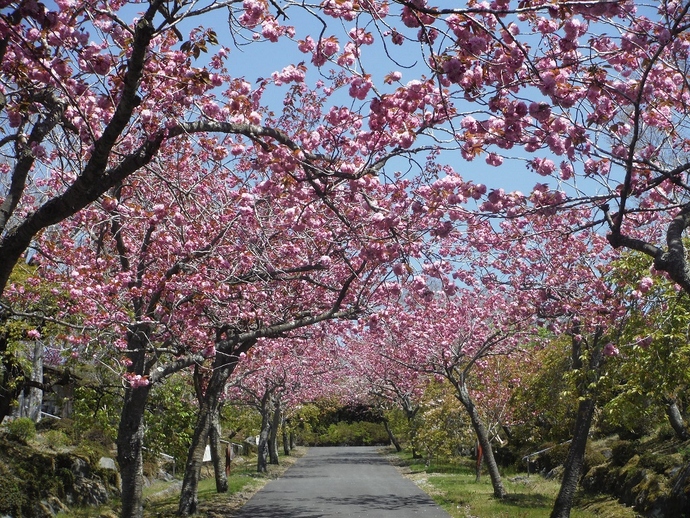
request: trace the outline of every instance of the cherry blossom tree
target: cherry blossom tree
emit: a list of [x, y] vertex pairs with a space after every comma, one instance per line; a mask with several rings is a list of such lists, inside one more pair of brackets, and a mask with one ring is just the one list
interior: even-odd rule
[[[585, 449], [596, 406], [596, 388], [607, 356], [618, 355], [617, 344], [629, 314], [625, 300], [616, 294], [611, 268], [618, 254], [610, 248], [604, 236], [590, 229], [584, 230], [590, 214], [589, 210], [572, 211], [564, 216], [550, 209], [534, 212], [528, 215], [502, 222], [500, 235], [484, 234], [491, 243], [491, 257], [483, 263], [487, 273], [483, 278], [484, 285], [493, 289], [509, 288], [523, 308], [530, 307], [538, 324], [556, 336], [563, 334], [571, 336], [571, 365], [576, 377], [578, 404], [575, 426], [559, 494], [554, 505], [552, 517], [568, 517], [583, 466]], [[489, 243], [479, 241], [479, 250]], [[576, 233], [573, 228], [582, 229]]]
[[509, 354], [520, 342], [520, 333], [530, 329], [530, 319], [508, 311], [510, 304], [504, 296], [463, 289], [457, 290], [451, 298], [442, 292], [434, 292], [419, 277], [411, 281], [405, 302], [398, 308], [387, 308], [376, 315], [376, 319], [369, 322], [371, 339], [379, 341], [389, 339], [395, 342], [396, 350], [394, 359], [402, 367], [447, 379], [453, 385], [455, 396], [465, 409], [470, 419], [478, 441], [484, 453], [496, 498], [502, 498], [506, 495], [492, 450], [488, 428], [471, 394], [471, 377], [481, 370], [487, 357], [499, 354]]
[[[110, 306], [112, 344], [124, 350], [129, 407], [140, 416], [148, 385], [191, 363], [213, 359], [229, 376], [238, 354], [258, 340], [365, 306], [387, 290], [388, 266], [399, 276], [426, 255], [430, 272], [450, 297], [460, 285], [473, 286], [466, 270], [435, 272], [467, 257], [461, 246], [445, 246], [443, 239], [462, 225], [483, 251], [472, 259], [485, 274], [482, 285], [491, 291], [507, 285], [542, 295], [541, 310], [567, 305], [573, 297], [557, 285], [555, 273], [543, 288], [514, 261], [483, 263], [487, 257], [522, 256], [529, 265], [539, 260], [539, 249], [526, 247], [504, 230], [489, 240], [491, 225], [467, 218], [471, 199], [482, 201], [478, 211], [513, 223], [518, 216], [562, 214], [569, 230], [597, 229], [613, 248], [627, 247], [644, 253], [688, 293], [690, 277], [682, 236], [690, 221], [687, 194], [687, 58], [688, 2], [664, 1], [653, 7], [632, 0], [508, 1], [429, 4], [426, 0], [324, 2], [317, 7], [261, 1], [149, 2], [144, 3], [59, 1], [49, 5], [32, 0], [0, 3], [0, 109], [3, 188], [0, 203], [0, 295], [5, 293], [12, 268], [35, 242], [46, 266], [61, 248], [93, 243], [88, 260], [53, 264], [53, 271], [74, 273], [70, 306], [78, 299], [87, 320]], [[230, 42], [218, 35], [217, 12], [228, 13], [231, 40], [250, 49], [278, 41], [304, 55], [254, 84], [232, 68]], [[210, 190], [228, 210], [206, 213], [208, 227], [182, 232], [186, 205], [167, 187], [197, 168], [210, 175], [233, 169], [227, 184]], [[526, 194], [498, 186], [492, 190], [457, 176], [451, 164], [460, 157], [470, 161], [482, 156], [490, 167], [520, 161], [541, 180]], [[116, 258], [117, 268], [98, 264], [99, 231], [110, 237], [108, 261]], [[169, 195], [165, 202], [131, 207], [126, 201], [150, 192]], [[602, 281], [592, 280], [590, 308], [601, 307]], [[317, 303], [303, 316], [297, 309], [306, 289]], [[235, 280], [218, 293], [203, 286], [226, 278], [228, 269]], [[164, 366], [144, 355], [169, 349], [171, 364]], [[586, 315], [593, 326], [598, 318], [583, 308], [560, 309], [562, 315]], [[51, 236], [51, 227], [71, 217], [72, 231]], [[125, 419], [123, 438], [138, 435], [139, 421]], [[15, 383], [15, 365], [3, 366], [3, 384]], [[226, 380], [221, 377], [207, 394], [215, 402]], [[276, 244], [267, 251], [239, 230]], [[139, 458], [133, 453], [121, 461], [136, 473]], [[551, 241], [563, 253], [577, 239]], [[201, 420], [197, 440], [205, 440], [209, 426]], [[167, 217], [181, 229], [162, 233]], [[6, 362], [8, 341], [0, 336], [0, 352]], [[12, 314], [12, 304], [2, 304], [2, 319]], [[274, 228], [278, 234], [251, 233], [256, 228]], [[285, 297], [269, 282], [289, 286]], [[301, 236], [292, 250], [288, 245], [293, 232]], [[523, 304], [514, 288], [512, 304]], [[216, 202], [207, 192], [202, 203]], [[572, 281], [562, 267], [561, 279]], [[410, 290], [427, 284], [422, 278]]]
[[[123, 492], [131, 503], [139, 501], [143, 410], [150, 387], [177, 371], [212, 358], [212, 374], [203, 392], [199, 417], [186, 472], [185, 495], [194, 493], [205, 441], [219, 412], [219, 396], [241, 353], [248, 351], [261, 337], [276, 337], [295, 329], [333, 318], [350, 318], [365, 304], [373, 283], [374, 290], [388, 260], [362, 254], [371, 252], [368, 239], [361, 239], [364, 250], [351, 244], [356, 235], [338, 219], [338, 212], [324, 203], [318, 211], [319, 196], [302, 192], [302, 218], [311, 218], [315, 226], [296, 231], [299, 221], [294, 221], [295, 199], [285, 191], [272, 192], [268, 181], [249, 189], [232, 176], [216, 168], [185, 174], [183, 179], [160, 190], [124, 182], [99, 205], [83, 211], [63, 224], [64, 238], [60, 242], [47, 241], [40, 251], [44, 274], [64, 283], [71, 296], [66, 309], [83, 315], [85, 325], [102, 331], [97, 337], [104, 344], [110, 339], [115, 348], [99, 350], [106, 358], [119, 350], [125, 357], [119, 364], [126, 384], [125, 400], [118, 438], [119, 459], [123, 477]], [[149, 170], [160, 177], [168, 164], [176, 163], [182, 172], [191, 170], [183, 157], [193, 161], [199, 154], [187, 148], [176, 150], [158, 172], [152, 163]], [[75, 338], [75, 345], [85, 352], [92, 345], [86, 337]], [[327, 229], [321, 235], [312, 229]]]
[[373, 400], [374, 404], [381, 408], [383, 414], [382, 420], [391, 441], [399, 452], [402, 448], [391, 427], [385, 414], [388, 409], [399, 408], [404, 413], [410, 432], [413, 457], [417, 457], [416, 445], [413, 422], [420, 408], [420, 403], [429, 380], [425, 374], [419, 371], [408, 369], [397, 360], [397, 341], [392, 337], [380, 337], [370, 340], [366, 334], [362, 335], [352, 332], [344, 334], [343, 340], [346, 345], [347, 378], [359, 388], [359, 395], [354, 395], [353, 399]]
[[315, 326], [292, 338], [262, 340], [244, 357], [227, 391], [229, 399], [236, 401], [243, 401], [255, 407], [260, 414], [262, 423], [259, 437], [257, 467], [257, 472], [266, 472], [268, 463], [278, 464], [277, 439], [282, 413], [294, 405], [323, 397], [333, 392], [343, 366], [339, 360], [341, 347], [332, 340], [328, 340], [329, 326]]
[[[134, 20], [124, 4], [91, 4], [81, 7], [62, 1], [52, 10], [41, 3], [12, 4], [10, 14], [2, 16], [3, 114], [13, 132], [1, 141], [10, 158], [4, 168], [8, 185], [2, 207], [0, 285], [4, 289], [11, 269], [31, 243], [48, 227], [73, 216], [68, 239], [47, 239], [40, 249], [47, 265], [60, 248], [74, 248], [89, 240], [93, 247], [84, 247], [56, 272], [70, 271], [72, 293], [85, 313], [107, 315], [99, 329], [112, 325], [113, 344], [125, 351], [126, 404], [119, 441], [127, 515], [141, 515], [139, 493], [141, 415], [149, 386], [176, 370], [215, 353], [206, 330], [214, 327], [229, 350], [228, 359], [260, 338], [337, 315], [348, 287], [358, 275], [365, 280], [380, 263], [399, 253], [398, 237], [392, 230], [398, 219], [396, 207], [407, 212], [409, 205], [404, 195], [410, 183], [386, 186], [375, 178], [389, 158], [406, 154], [411, 133], [401, 135], [383, 122], [376, 134], [361, 130], [363, 115], [347, 108], [313, 111], [334, 87], [324, 87], [321, 95], [304, 89], [304, 67], [289, 66], [254, 89], [242, 78], [230, 75], [224, 65], [229, 49], [221, 46], [205, 66], [196, 66], [195, 59], [218, 41], [215, 31], [196, 28], [184, 42], [178, 24], [214, 10], [234, 6], [224, 2], [183, 5], [153, 1]], [[280, 216], [293, 225], [324, 224], [310, 215], [309, 204], [316, 200], [330, 209], [331, 218], [354, 230], [376, 228], [380, 235], [372, 241], [355, 232], [346, 240], [332, 234], [330, 253], [299, 267], [257, 271], [240, 262], [250, 279], [239, 277], [238, 284], [292, 274], [299, 284], [299, 269], [328, 269], [320, 258], [340, 257], [346, 286], [325, 282], [321, 286], [335, 296], [325, 299], [329, 309], [296, 316], [294, 303], [269, 331], [252, 307], [249, 320], [240, 314], [215, 315], [194, 302], [198, 292], [178, 283], [178, 275], [192, 281], [197, 274], [203, 290], [206, 276], [224, 278], [211, 256], [222, 251], [221, 241], [229, 242], [222, 224], [243, 210], [276, 210], [251, 206], [256, 194], [235, 191], [236, 210], [218, 216], [216, 230], [184, 230], [185, 211], [173, 193], [164, 203], [146, 204], [148, 189], [177, 182], [185, 167], [171, 167], [170, 160], [193, 156], [216, 165], [201, 169], [209, 174], [231, 155], [246, 159], [239, 171], [269, 170], [278, 175], [270, 181], [244, 180], [261, 195], [279, 198], [287, 186], [297, 200], [309, 198], [300, 209], [289, 205]], [[249, 33], [262, 24], [261, 37], [272, 41], [291, 34], [290, 28], [280, 26], [266, 4], [238, 6], [237, 20]], [[397, 100], [409, 99], [411, 114], [427, 108], [433, 117], [444, 118], [441, 99], [428, 84], [398, 93]], [[268, 84], [280, 85], [298, 83], [286, 97], [284, 117], [273, 118], [261, 108], [261, 97]], [[350, 258], [340, 252], [352, 239], [364, 244]], [[315, 51], [315, 64], [333, 56], [334, 45]], [[352, 86], [351, 95], [360, 100], [369, 85], [359, 82]], [[169, 217], [179, 228], [170, 234], [161, 231], [161, 221]], [[156, 367], [159, 352], [171, 352], [172, 363]], [[333, 196], [352, 201], [350, 209], [334, 207]], [[368, 192], [372, 188], [390, 198], [384, 205]], [[139, 196], [140, 206], [128, 206], [127, 198]], [[96, 212], [79, 213], [96, 200]], [[348, 126], [356, 132], [349, 140], [342, 128]], [[103, 237], [110, 240], [107, 253], [101, 249]], [[201, 317], [212, 320], [214, 325], [198, 325]], [[332, 82], [336, 87], [344, 82], [339, 75]], [[110, 269], [97, 259], [112, 260]], [[317, 100], [299, 106], [298, 99]], [[366, 222], [357, 220], [359, 214], [367, 214]], [[134, 320], [122, 306], [133, 309]], [[206, 438], [203, 424], [198, 439]], [[100, 208], [112, 216], [98, 216]], [[213, 294], [211, 301], [228, 296]]]

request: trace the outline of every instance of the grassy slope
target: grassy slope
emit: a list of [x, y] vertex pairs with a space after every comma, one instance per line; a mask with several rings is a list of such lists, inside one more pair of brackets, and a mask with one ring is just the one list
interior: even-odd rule
[[[503, 473], [504, 484], [509, 494], [505, 500], [499, 501], [492, 497], [493, 491], [488, 475], [484, 475], [479, 483], [475, 482], [474, 470], [470, 460], [461, 460], [456, 463], [433, 463], [427, 467], [422, 461], [413, 460], [409, 454], [404, 453], [391, 456], [407, 477], [411, 478], [454, 518], [548, 518], [559, 488], [559, 483], [536, 475], [528, 477], [524, 474]], [[601, 496], [581, 495], [576, 507], [571, 514], [571, 518], [635, 518], [639, 516], [631, 509], [619, 504], [613, 499]]]

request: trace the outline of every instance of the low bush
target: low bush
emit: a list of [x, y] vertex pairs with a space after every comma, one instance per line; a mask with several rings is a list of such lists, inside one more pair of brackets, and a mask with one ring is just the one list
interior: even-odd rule
[[361, 446], [384, 445], [389, 443], [389, 439], [384, 427], [381, 423], [375, 423], [363, 421], [349, 423], [347, 422], [340, 422], [332, 424], [325, 430], [317, 431], [307, 434], [303, 434], [302, 438], [306, 443], [317, 446]]
[[30, 418], [23, 417], [12, 420], [8, 425], [8, 434], [11, 439], [21, 442], [25, 444], [36, 437], [36, 427], [34, 422]]
[[24, 502], [24, 496], [18, 481], [4, 464], [0, 461], [0, 515], [21, 516], [21, 512]]

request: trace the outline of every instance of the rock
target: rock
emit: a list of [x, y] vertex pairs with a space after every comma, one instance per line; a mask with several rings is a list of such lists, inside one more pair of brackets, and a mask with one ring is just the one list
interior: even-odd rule
[[103, 504], [107, 502], [109, 498], [109, 492], [103, 483], [95, 479], [80, 478], [75, 479], [74, 488], [77, 497], [76, 501], [78, 505], [86, 505], [95, 506]]
[[114, 459], [107, 457], [101, 457], [99, 460], [99, 467], [103, 469], [112, 470], [118, 471], [117, 470], [117, 466]]
[[69, 508], [62, 503], [56, 496], [51, 496], [45, 499], [44, 499], [37, 503], [34, 509], [34, 516], [37, 518], [52, 518], [60, 512], [67, 514], [69, 514]]
[[545, 474], [544, 477], [549, 480], [559, 480], [562, 478], [564, 470], [563, 466], [556, 466]]

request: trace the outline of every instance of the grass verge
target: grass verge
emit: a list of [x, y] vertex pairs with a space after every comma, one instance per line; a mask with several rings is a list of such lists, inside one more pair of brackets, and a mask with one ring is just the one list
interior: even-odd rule
[[[459, 459], [453, 462], [432, 462], [428, 466], [422, 461], [413, 459], [410, 453], [396, 453], [389, 451], [389, 457], [400, 469], [403, 474], [412, 480], [426, 492], [454, 518], [549, 518], [560, 485], [559, 481], [549, 480], [537, 475], [502, 473], [504, 485], [508, 493], [507, 499], [501, 500], [493, 499], [493, 490], [488, 474], [484, 474], [479, 482], [475, 481], [474, 467], [472, 459]], [[603, 495], [591, 495], [580, 493], [577, 498], [576, 506], [571, 513], [571, 518], [640, 518], [638, 514], [631, 509], [617, 502], [614, 498]]]
[[[306, 448], [296, 447], [289, 456], [281, 456], [280, 465], [269, 465], [267, 474], [256, 473], [255, 459], [249, 459], [241, 464], [236, 462], [228, 479], [229, 491], [221, 494], [216, 492], [212, 470], [208, 470], [207, 477], [200, 481], [198, 489], [199, 511], [192, 518], [232, 518], [243, 505], [258, 491], [272, 479], [280, 477], [295, 461], [306, 453]], [[144, 511], [144, 518], [175, 518], [179, 501], [181, 480], [174, 480], [169, 482], [158, 481], [144, 489], [145, 504]], [[69, 518], [117, 518], [117, 507], [119, 502], [113, 500], [110, 506], [70, 509]], [[68, 515], [61, 514], [56, 518], [67, 518]]]

